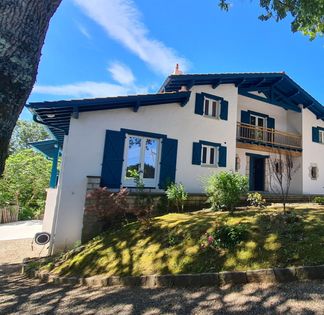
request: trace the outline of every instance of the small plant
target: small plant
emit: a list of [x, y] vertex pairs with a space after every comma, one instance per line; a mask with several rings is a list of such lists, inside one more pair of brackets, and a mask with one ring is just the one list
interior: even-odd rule
[[224, 171], [217, 174], [213, 174], [207, 178], [205, 186], [206, 193], [208, 197], [208, 201], [211, 205], [213, 210], [220, 209], [227, 209], [233, 211], [240, 201], [240, 197], [248, 191], [248, 182], [247, 177], [233, 172], [226, 172]]
[[138, 190], [136, 196], [134, 205], [130, 211], [130, 212], [136, 216], [139, 221], [145, 225], [148, 225], [150, 222], [152, 217], [152, 213], [154, 208], [154, 201], [152, 197], [150, 195], [146, 194], [144, 190], [145, 186], [140, 174], [137, 170], [133, 169], [134, 170], [129, 170], [129, 173], [130, 177], [133, 177], [137, 190]]
[[248, 233], [247, 228], [244, 224], [240, 224], [232, 226], [226, 225], [221, 225], [217, 226], [213, 232], [210, 233], [206, 232], [202, 238], [201, 247], [204, 248], [211, 248], [217, 250], [220, 248], [228, 249], [233, 248], [244, 240], [246, 239]]
[[248, 196], [247, 200], [251, 206], [256, 207], [260, 209], [264, 209], [266, 206], [266, 201], [260, 193], [256, 192], [254, 193], [249, 193]]
[[324, 205], [324, 197], [322, 196], [318, 196], [314, 198], [314, 202], [321, 205]]
[[110, 192], [107, 188], [96, 188], [87, 195], [87, 204], [84, 212], [96, 215], [99, 219], [113, 222], [114, 221], [122, 216], [124, 216], [128, 208], [128, 204], [127, 200], [128, 192], [126, 188], [121, 189], [118, 193], [114, 193]]
[[169, 185], [166, 190], [166, 194], [168, 199], [176, 208], [178, 212], [183, 211], [184, 209], [184, 204], [188, 197], [188, 194], [185, 192], [184, 185], [180, 183], [180, 184], [173, 183]]

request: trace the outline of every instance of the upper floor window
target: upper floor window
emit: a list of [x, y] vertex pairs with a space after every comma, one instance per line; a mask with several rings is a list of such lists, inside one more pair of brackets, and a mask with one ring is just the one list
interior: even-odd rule
[[204, 104], [204, 115], [206, 116], [213, 117], [219, 119], [220, 117], [221, 106], [221, 102], [219, 101], [213, 100], [205, 97]]
[[201, 164], [203, 165], [210, 166], [218, 166], [218, 148], [216, 147], [209, 146], [203, 145], [202, 148]]
[[324, 144], [324, 130], [319, 130], [319, 143], [320, 143]]

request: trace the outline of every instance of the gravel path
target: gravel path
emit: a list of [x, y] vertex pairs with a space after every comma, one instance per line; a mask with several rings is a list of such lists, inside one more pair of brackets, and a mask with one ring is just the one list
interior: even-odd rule
[[12, 240], [0, 241], [0, 265], [3, 264], [21, 263], [24, 258], [29, 257], [37, 257], [45, 255], [47, 252], [47, 244], [43, 249], [43, 246], [36, 245], [35, 242], [31, 247], [32, 239], [18, 239], [16, 240]]
[[118, 314], [127, 315], [144, 314], [149, 315], [156, 314], [197, 314], [201, 315], [208, 314], [299, 314], [324, 314], [324, 282], [315, 282], [293, 283], [275, 286], [268, 284], [259, 285], [251, 284], [232, 288], [224, 287], [220, 289], [211, 288], [191, 289], [150, 289], [132, 288], [96, 289], [78, 286], [62, 286], [40, 283], [34, 280], [27, 279], [20, 275], [14, 273], [7, 275], [0, 265], [0, 314]]

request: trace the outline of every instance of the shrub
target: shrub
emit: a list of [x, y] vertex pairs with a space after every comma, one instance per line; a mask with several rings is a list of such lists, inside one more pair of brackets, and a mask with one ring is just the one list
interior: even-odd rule
[[180, 209], [182, 212], [184, 208], [184, 203], [187, 199], [188, 198], [188, 194], [185, 192], [184, 185], [180, 183], [181, 184], [177, 184], [173, 183], [169, 185], [166, 190], [166, 194], [168, 199], [176, 208], [179, 213]]
[[324, 205], [324, 197], [318, 196], [314, 198], [314, 202], [321, 205]]
[[249, 193], [248, 196], [247, 200], [251, 206], [256, 207], [260, 209], [264, 209], [266, 205], [266, 201], [260, 193], [256, 192], [254, 193]]
[[125, 215], [127, 211], [128, 207], [127, 197], [128, 193], [126, 188], [121, 189], [119, 192], [115, 193], [111, 192], [106, 188], [97, 188], [87, 194], [87, 205], [84, 212], [97, 216], [100, 220], [114, 222], [118, 218]]
[[224, 248], [228, 249], [233, 248], [244, 240], [246, 239], [248, 233], [246, 225], [242, 224], [232, 226], [226, 225], [221, 225], [216, 227], [215, 231], [209, 233], [207, 232], [202, 238], [201, 244], [202, 248], [207, 248], [209, 247], [213, 249]]
[[241, 175], [237, 173], [231, 172], [227, 172], [223, 171], [218, 174], [214, 174], [208, 177], [205, 185], [205, 189], [208, 197], [208, 201], [211, 205], [213, 209], [220, 209], [225, 208], [231, 211], [233, 211], [240, 201], [240, 196], [244, 194], [248, 191], [248, 182], [247, 177]]

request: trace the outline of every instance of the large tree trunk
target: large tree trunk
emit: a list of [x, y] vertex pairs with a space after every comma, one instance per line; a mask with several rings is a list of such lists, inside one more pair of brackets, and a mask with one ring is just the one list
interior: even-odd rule
[[0, 176], [3, 172], [8, 151], [8, 148], [12, 132], [19, 116], [30, 94], [36, 79], [37, 71], [43, 45], [49, 22], [62, 0], [0, 0]]

